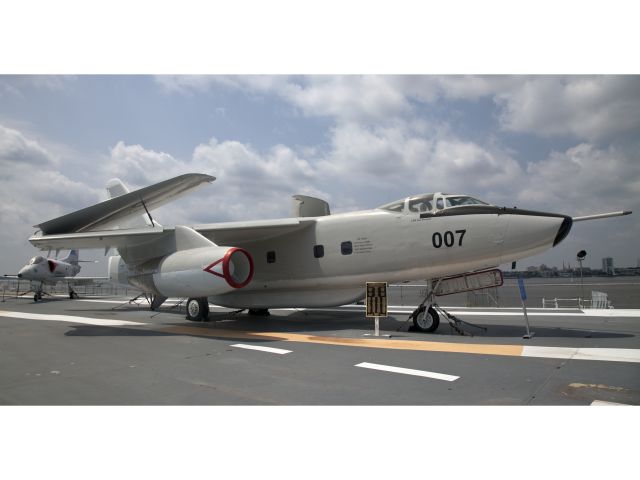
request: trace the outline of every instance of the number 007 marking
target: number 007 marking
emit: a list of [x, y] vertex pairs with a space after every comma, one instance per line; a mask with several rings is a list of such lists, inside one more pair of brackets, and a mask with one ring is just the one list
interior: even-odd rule
[[[454, 232], [447, 231], [442, 234], [438, 232], [435, 232], [432, 237], [432, 243], [435, 248], [442, 248], [443, 244], [447, 247], [452, 247], [455, 242]], [[461, 246], [463, 238], [467, 230], [456, 230], [455, 234], [459, 234], [458, 242], [458, 246]]]

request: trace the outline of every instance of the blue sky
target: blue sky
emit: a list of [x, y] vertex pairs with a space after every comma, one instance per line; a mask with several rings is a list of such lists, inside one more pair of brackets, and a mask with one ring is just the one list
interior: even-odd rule
[[[291, 194], [302, 193], [326, 198], [335, 212], [371, 208], [410, 194], [438, 191], [469, 193], [491, 203], [579, 215], [624, 209], [637, 210], [631, 217], [578, 224], [563, 244], [547, 253], [521, 262], [520, 266], [573, 262], [578, 249], [588, 250], [587, 265], [598, 267], [603, 256], [613, 255], [616, 265], [635, 265], [640, 253], [636, 239], [640, 234], [640, 76], [434, 76], [426, 75], [282, 76], [133, 76], [111, 75], [71, 76], [22, 76], [0, 75], [0, 222], [4, 227], [0, 239], [4, 253], [0, 270], [12, 273], [36, 251], [26, 240], [33, 231], [32, 225], [106, 198], [103, 185], [116, 175], [134, 189], [185, 172], [206, 172], [219, 178], [214, 184], [157, 212], [157, 218], [164, 224], [187, 224], [231, 220], [285, 217], [289, 214]], [[85, 252], [86, 256], [101, 258], [102, 252]], [[104, 261], [93, 268], [99, 273]]]

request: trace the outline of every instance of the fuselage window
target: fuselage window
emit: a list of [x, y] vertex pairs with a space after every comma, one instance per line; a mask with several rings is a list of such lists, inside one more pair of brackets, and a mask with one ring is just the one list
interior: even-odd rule
[[353, 250], [352, 243], [351, 241], [341, 242], [341, 251], [342, 255], [351, 255]]
[[438, 198], [436, 202], [436, 206], [438, 210], [440, 210], [444, 208], [444, 203], [442, 198]]
[[315, 258], [322, 258], [324, 255], [324, 249], [323, 245], [315, 245], [313, 249]]
[[276, 259], [276, 255], [275, 251], [268, 251], [266, 256], [267, 260], [267, 263], [275, 263]]

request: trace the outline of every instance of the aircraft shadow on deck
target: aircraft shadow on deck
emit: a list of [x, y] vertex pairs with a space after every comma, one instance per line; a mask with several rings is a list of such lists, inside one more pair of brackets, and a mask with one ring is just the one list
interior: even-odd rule
[[[152, 325], [157, 322], [157, 330], [134, 327], [117, 327], [88, 325], [74, 326], [74, 330], [66, 334], [72, 336], [160, 336], [185, 335], [212, 338], [229, 338], [229, 332], [238, 331], [238, 339], [257, 341], [279, 341], [279, 338], [265, 338], [259, 336], [261, 332], [303, 333], [312, 335], [324, 332], [359, 331], [373, 331], [373, 319], [354, 316], [353, 312], [326, 312], [309, 310], [296, 312], [292, 312], [288, 315], [250, 316], [245, 313], [221, 312], [210, 313], [208, 322], [191, 322], [184, 319], [184, 309], [148, 311], [149, 319], [138, 318], [133, 321], [145, 321]], [[446, 336], [448, 340], [468, 338], [459, 335], [443, 320], [437, 331], [429, 334], [422, 334], [413, 330], [412, 322], [392, 317], [380, 319], [381, 334], [391, 334], [393, 338], [409, 337], [415, 340], [441, 339]], [[557, 327], [540, 327], [533, 325], [531, 329], [538, 338], [625, 338], [636, 337], [631, 333]], [[524, 325], [488, 324], [474, 323], [488, 329], [486, 332], [470, 327], [465, 329], [476, 337], [484, 339], [499, 338], [521, 339], [525, 332]], [[73, 312], [84, 312], [102, 315], [113, 312], [112, 308], [106, 309], [74, 309]], [[181, 328], [189, 326], [190, 332], [173, 332], [160, 330], [166, 328]], [[167, 315], [159, 318], [159, 314], [169, 314], [184, 320], [167, 323]], [[225, 335], [215, 335], [216, 330], [225, 330]], [[141, 311], [137, 308], [133, 307], [122, 311]], [[256, 337], [247, 338], [252, 332]], [[194, 329], [202, 329], [201, 335]]]

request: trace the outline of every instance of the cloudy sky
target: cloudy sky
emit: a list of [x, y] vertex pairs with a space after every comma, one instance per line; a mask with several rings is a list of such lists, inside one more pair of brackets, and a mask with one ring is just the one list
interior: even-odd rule
[[[213, 184], [155, 213], [162, 224], [182, 224], [287, 217], [293, 193], [303, 193], [327, 199], [334, 213], [371, 208], [411, 194], [440, 191], [470, 194], [493, 204], [581, 215], [625, 209], [636, 210], [633, 216], [577, 224], [559, 247], [519, 263], [519, 267], [544, 263], [561, 266], [563, 261], [575, 263], [575, 252], [587, 249], [587, 266], [600, 267], [602, 256], [613, 256], [616, 266], [636, 266], [640, 251], [640, 76], [259, 76], [0, 76], [0, 273], [14, 273], [36, 250], [26, 241], [35, 224], [105, 199], [104, 183], [117, 176], [133, 189], [187, 172], [210, 173], [218, 178]], [[85, 268], [84, 273], [103, 274], [105, 262]], [[81, 256], [102, 259], [103, 252], [87, 251]]]

